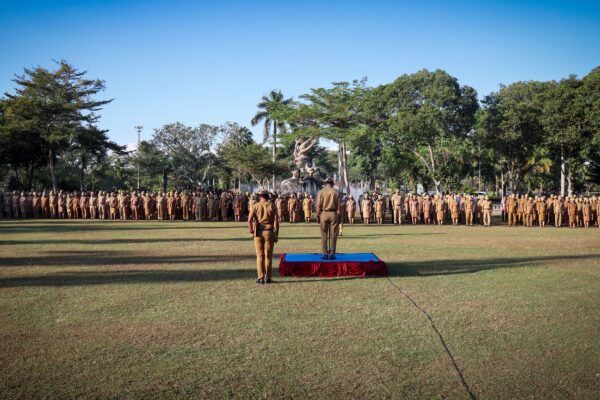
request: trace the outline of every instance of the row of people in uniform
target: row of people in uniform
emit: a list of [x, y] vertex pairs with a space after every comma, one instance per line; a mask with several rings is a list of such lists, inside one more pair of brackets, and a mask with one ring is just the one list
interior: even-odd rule
[[526, 195], [513, 194], [502, 198], [501, 202], [502, 220], [508, 223], [509, 227], [518, 225], [531, 226], [537, 225], [542, 227], [551, 225], [557, 227], [566, 226], [573, 227], [588, 227], [596, 225], [600, 227], [600, 199], [595, 196], [589, 197], [560, 196], [554, 195], [533, 197]]
[[248, 211], [248, 196], [244, 194], [236, 194], [231, 192], [201, 191], [196, 192], [178, 191], [152, 193], [141, 191], [96, 192], [68, 193], [61, 190], [57, 193], [45, 191], [39, 192], [0, 192], [0, 218], [99, 219], [143, 220], [141, 219], [213, 221], [242, 220]]
[[[191, 192], [186, 191], [162, 193], [136, 192], [63, 192], [0, 192], [0, 218], [46, 218], [162, 220], [231, 221], [244, 221], [258, 196], [231, 191], [198, 190]], [[358, 215], [363, 224], [384, 224], [388, 215], [393, 224], [411, 223], [416, 224], [491, 225], [493, 205], [487, 196], [475, 196], [467, 194], [446, 194], [432, 195], [402, 194], [398, 191], [388, 198], [379, 192], [365, 192], [356, 200], [351, 196], [342, 196], [340, 222], [354, 224]], [[511, 195], [503, 198], [500, 205], [503, 220], [510, 226], [520, 225], [589, 226], [600, 225], [600, 198], [550, 196], [546, 197], [531, 197], [527, 195]], [[316, 205], [311, 195], [303, 193], [271, 193], [277, 212], [279, 222], [312, 222]]]

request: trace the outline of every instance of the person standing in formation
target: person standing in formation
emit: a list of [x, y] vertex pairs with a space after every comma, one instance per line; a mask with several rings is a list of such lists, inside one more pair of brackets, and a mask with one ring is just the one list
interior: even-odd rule
[[66, 202], [67, 202], [66, 198], [61, 190], [60, 192], [59, 190], [59, 194], [57, 202], [59, 218], [62, 219], [66, 219], [68, 215], [67, 210], [67, 206]]
[[144, 210], [145, 219], [149, 221], [150, 220], [152, 219], [153, 215], [153, 209], [152, 205], [153, 199], [148, 192], [144, 192], [142, 198]]
[[338, 229], [340, 206], [340, 195], [338, 191], [333, 188], [333, 178], [327, 177], [324, 181], [324, 188], [317, 194], [317, 217], [320, 222], [321, 234], [322, 259], [335, 259], [336, 255], [337, 237], [339, 232]]
[[391, 207], [393, 215], [393, 223], [398, 225], [402, 224], [402, 197], [399, 190], [395, 190], [395, 192], [392, 196], [391, 201]]
[[589, 225], [591, 220], [592, 208], [590, 203], [588, 199], [587, 198], [583, 200], [582, 207], [582, 211], [583, 225], [585, 228], [589, 228]]
[[313, 203], [312, 196], [308, 195], [306, 195], [303, 200], [303, 210], [305, 221], [308, 224], [311, 220], [313, 207]]
[[419, 217], [420, 213], [418, 200], [416, 195], [410, 196], [409, 205], [411, 217], [411, 221], [413, 225], [417, 224], [418, 222]]
[[385, 209], [385, 202], [382, 195], [378, 195], [375, 201], [375, 209], [377, 224], [381, 225], [382, 224], [383, 224]]
[[228, 201], [226, 193], [222, 193], [220, 198], [219, 205], [220, 212], [222, 221], [227, 221], [228, 219]]
[[362, 204], [361, 206], [363, 221], [364, 224], [370, 224], [372, 209], [372, 204], [368, 193], [365, 192], [363, 196]]
[[556, 199], [555, 200], [553, 204], [554, 213], [555, 227], [561, 227], [562, 225], [562, 217], [564, 210], [564, 208], [563, 197], [561, 196]]
[[180, 199], [181, 203], [182, 213], [182, 217], [183, 221], [189, 221], [190, 214], [189, 201], [189, 196], [187, 191], [184, 191], [181, 195]]
[[270, 284], [272, 281], [271, 277], [272, 271], [272, 261], [274, 245], [278, 240], [279, 225], [279, 221], [277, 217], [277, 211], [274, 204], [270, 200], [270, 193], [265, 190], [259, 193], [260, 200], [250, 208], [248, 220], [248, 227], [250, 235], [253, 237], [255, 247], [257, 264], [257, 285]]
[[429, 196], [430, 195], [425, 195], [425, 198], [422, 204], [423, 214], [424, 223], [428, 225], [431, 224], [432, 220], [432, 216], [433, 204]]
[[110, 214], [109, 216], [111, 220], [116, 220], [118, 217], [118, 213], [120, 210], [120, 204], [114, 192], [112, 192], [108, 201], [109, 206]]
[[458, 225], [459, 215], [459, 209], [460, 205], [456, 196], [452, 195], [449, 200], [448, 203], [450, 209], [451, 219], [454, 226]]
[[352, 225], [354, 224], [354, 220], [356, 211], [356, 203], [352, 195], [351, 194], [346, 202], [346, 208], [348, 219], [349, 224]]
[[292, 194], [288, 201], [288, 205], [289, 221], [290, 223], [294, 223], [296, 222], [297, 212], [297, 199], [296, 194]]
[[470, 226], [474, 225], [473, 224], [474, 202], [472, 196], [466, 195], [463, 199], [464, 210], [465, 216], [465, 225]]
[[443, 225], [444, 223], [446, 207], [446, 204], [441, 195], [435, 195], [434, 204], [436, 213], [436, 217], [438, 225]]
[[483, 198], [482, 206], [483, 220], [484, 226], [491, 226], [491, 219], [492, 215], [493, 205], [491, 201], [487, 195]]
[[576, 226], [577, 205], [576, 204], [572, 198], [569, 198], [567, 204], [567, 209], [569, 225], [570, 228], [575, 228]]
[[241, 222], [240, 221], [242, 210], [242, 206], [241, 197], [239, 194], [235, 194], [233, 201], [234, 220], [237, 222]]

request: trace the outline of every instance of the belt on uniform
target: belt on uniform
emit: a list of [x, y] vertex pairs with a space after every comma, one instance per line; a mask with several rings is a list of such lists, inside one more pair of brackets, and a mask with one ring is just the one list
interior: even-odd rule
[[337, 209], [328, 209], [326, 210], [321, 210], [324, 212], [337, 212]]

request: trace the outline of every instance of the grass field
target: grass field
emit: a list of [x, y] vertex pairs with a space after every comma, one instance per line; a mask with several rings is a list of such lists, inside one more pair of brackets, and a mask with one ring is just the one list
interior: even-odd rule
[[[253, 245], [242, 223], [0, 221], [0, 398], [337, 398], [471, 398], [501, 399], [512, 398], [599, 398], [600, 388], [600, 229], [403, 226], [347, 226], [339, 245], [339, 252], [373, 251], [389, 264], [390, 278], [365, 278], [311, 279], [274, 277], [278, 283], [265, 287], [256, 286]], [[283, 252], [318, 252], [318, 226], [284, 224], [275, 256]]]

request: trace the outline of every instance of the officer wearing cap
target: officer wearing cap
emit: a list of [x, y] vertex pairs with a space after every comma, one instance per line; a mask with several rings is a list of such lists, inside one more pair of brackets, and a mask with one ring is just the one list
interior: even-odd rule
[[340, 195], [338, 191], [333, 188], [333, 180], [328, 176], [324, 182], [324, 188], [318, 192], [317, 199], [317, 214], [321, 230], [322, 259], [335, 259], [337, 238], [338, 234], [338, 229], [340, 206]]
[[257, 259], [257, 271], [258, 277], [256, 281], [259, 285], [271, 283], [272, 262], [274, 243], [276, 243], [279, 229], [279, 221], [277, 217], [277, 211], [274, 203], [270, 201], [270, 195], [268, 191], [264, 190], [259, 193], [259, 200], [251, 207], [248, 219], [248, 226], [250, 234], [253, 235]]

